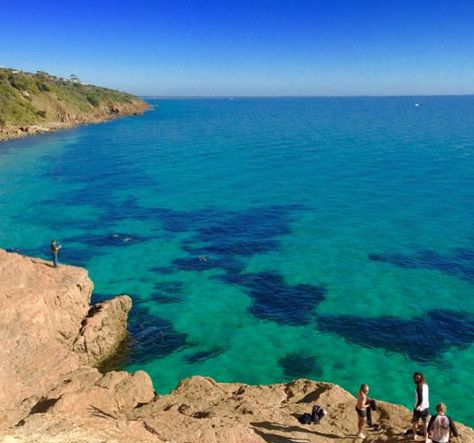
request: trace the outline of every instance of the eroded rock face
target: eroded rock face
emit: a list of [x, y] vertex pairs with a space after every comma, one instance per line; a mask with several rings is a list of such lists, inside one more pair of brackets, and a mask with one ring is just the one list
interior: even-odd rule
[[[142, 114], [151, 107], [139, 99], [135, 99], [127, 103], [117, 103], [112, 106], [105, 104], [94, 109], [86, 113], [80, 113], [68, 112], [68, 107], [58, 101], [55, 106], [49, 109], [47, 113], [48, 119], [40, 125], [35, 124], [25, 125], [16, 125], [0, 126], [0, 142], [9, 140], [58, 130], [72, 127], [83, 124], [104, 122], [121, 116], [138, 115]], [[40, 107], [43, 108], [46, 103], [42, 103]]]
[[0, 310], [2, 314], [2, 322], [0, 330], [0, 404], [5, 408], [0, 415], [7, 416], [14, 420], [21, 414], [16, 405], [20, 403], [26, 398], [41, 394], [51, 388], [61, 376], [77, 368], [79, 361], [78, 357], [71, 349], [78, 332], [78, 324], [87, 314], [93, 286], [84, 269], [64, 267], [54, 268], [47, 262], [28, 258], [0, 250]]
[[67, 433], [81, 424], [113, 417], [125, 429], [139, 427], [145, 433], [144, 440], [148, 432], [141, 425], [129, 424], [122, 412], [151, 400], [155, 395], [150, 377], [142, 371], [131, 374], [124, 372], [111, 372], [104, 375], [91, 366], [111, 355], [126, 335], [127, 327], [127, 315], [131, 307], [131, 299], [127, 296], [121, 296], [91, 307], [90, 302], [93, 285], [84, 269], [67, 266], [52, 267], [48, 261], [30, 258], [0, 250], [0, 307], [2, 314], [0, 334], [0, 430], [15, 429], [21, 434], [30, 429], [35, 432], [35, 439], [25, 441], [39, 441], [38, 429], [46, 429], [51, 439], [58, 432]]
[[[354, 396], [336, 385], [302, 379], [290, 383], [267, 386], [252, 386], [240, 384], [222, 384], [205, 377], [194, 377], [182, 381], [172, 393], [162, 396], [155, 395], [150, 377], [143, 370], [131, 374], [122, 371], [103, 373], [91, 366], [112, 352], [125, 333], [126, 317], [131, 305], [130, 297], [121, 296], [91, 308], [89, 303], [93, 285], [84, 269], [65, 266], [53, 269], [47, 262], [0, 251], [0, 308], [3, 316], [0, 331], [0, 443], [34, 442], [39, 443], [134, 443], [139, 442], [162, 443], [190, 443], [341, 442], [354, 442], [357, 425]], [[381, 427], [381, 431], [368, 434], [366, 441], [373, 443], [407, 441], [400, 433], [409, 426], [411, 414], [405, 407], [379, 402], [379, 410], [374, 417]], [[296, 418], [309, 410], [317, 403], [329, 412], [320, 425], [301, 425]], [[459, 424], [464, 443], [474, 443], [474, 431]]]
[[123, 295], [96, 305], [91, 308], [84, 320], [78, 336], [74, 343], [74, 351], [80, 356], [81, 362], [91, 365], [96, 365], [114, 353], [119, 345], [127, 335], [127, 322], [128, 314], [132, 306], [132, 302], [130, 297]]

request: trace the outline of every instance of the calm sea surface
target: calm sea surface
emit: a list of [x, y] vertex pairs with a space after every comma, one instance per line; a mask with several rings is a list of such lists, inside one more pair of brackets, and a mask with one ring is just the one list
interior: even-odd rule
[[60, 259], [65, 263], [86, 266], [95, 282], [95, 302], [123, 292], [132, 296], [134, 305], [130, 320], [131, 337], [114, 365], [133, 370], [143, 368], [152, 375], [157, 392], [169, 392], [181, 378], [199, 373], [223, 382], [272, 383], [303, 377], [333, 381], [355, 393], [360, 383], [369, 383], [374, 397], [411, 406], [413, 401], [412, 371], [424, 371], [431, 388], [431, 404], [445, 401], [453, 417], [474, 426], [474, 132], [474, 97], [421, 97], [411, 98], [243, 99], [149, 100], [156, 108], [141, 116], [0, 144], [0, 247], [48, 258], [48, 244], [55, 237], [63, 246]]

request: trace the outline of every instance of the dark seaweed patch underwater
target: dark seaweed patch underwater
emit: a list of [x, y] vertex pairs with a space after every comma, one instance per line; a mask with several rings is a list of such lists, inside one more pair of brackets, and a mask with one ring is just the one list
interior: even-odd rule
[[289, 285], [285, 283], [281, 275], [271, 272], [262, 272], [260, 273], [250, 273], [246, 274], [228, 273], [218, 277], [221, 280], [227, 283], [243, 287], [252, 299], [252, 304], [249, 309], [249, 312], [259, 318], [273, 321], [281, 324], [285, 324], [295, 326], [308, 324], [314, 316], [314, 308], [325, 299], [325, 288], [306, 284]]
[[308, 356], [303, 353], [298, 354], [289, 354], [278, 360], [278, 364], [283, 368], [284, 375], [290, 379], [305, 378], [321, 378], [323, 375], [323, 371], [316, 358], [312, 356]]
[[259, 318], [290, 325], [302, 325], [310, 323], [313, 313], [313, 309], [324, 299], [325, 291], [324, 287], [307, 284], [289, 285], [285, 283], [283, 277], [275, 272], [245, 273], [243, 260], [254, 255], [277, 250], [280, 245], [278, 237], [291, 233], [290, 224], [296, 214], [304, 209], [301, 205], [283, 205], [248, 209], [240, 212], [233, 211], [219, 213], [211, 210], [205, 224], [201, 212], [181, 215], [188, 223], [179, 223], [180, 217], [170, 211], [166, 214], [164, 226], [180, 227], [189, 229], [195, 221], [195, 235], [183, 242], [183, 249], [189, 253], [187, 257], [175, 259], [172, 264], [183, 271], [205, 271], [213, 269], [221, 269], [225, 274], [215, 277], [226, 283], [239, 286], [252, 298], [253, 302], [249, 310], [251, 314]]
[[371, 348], [382, 348], [388, 351], [401, 353], [418, 362], [429, 362], [441, 358], [443, 353], [453, 347], [466, 348], [474, 342], [474, 316], [460, 312], [445, 310], [432, 310], [421, 316], [406, 320], [394, 317], [385, 316], [374, 318], [367, 318], [345, 315], [341, 316], [323, 315], [319, 316], [317, 322], [318, 330], [331, 333], [335, 333], [343, 337], [348, 341], [363, 346]]
[[474, 283], [474, 249], [470, 248], [455, 248], [450, 253], [444, 254], [429, 249], [425, 249], [416, 251], [412, 254], [389, 253], [375, 254], [369, 254], [369, 260], [388, 263], [401, 268], [410, 269], [428, 269], [437, 271]]

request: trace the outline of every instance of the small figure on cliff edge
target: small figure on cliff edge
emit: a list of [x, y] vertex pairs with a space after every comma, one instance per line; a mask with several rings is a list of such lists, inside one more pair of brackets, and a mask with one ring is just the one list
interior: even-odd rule
[[56, 267], [58, 266], [58, 255], [59, 251], [62, 247], [62, 246], [58, 244], [56, 240], [52, 240], [50, 246], [53, 263], [53, 266]]

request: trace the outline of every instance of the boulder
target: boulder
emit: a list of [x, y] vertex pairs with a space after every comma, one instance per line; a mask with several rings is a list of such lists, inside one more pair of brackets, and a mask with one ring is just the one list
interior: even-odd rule
[[[138, 371], [132, 374], [124, 371], [100, 372], [94, 365], [111, 355], [126, 334], [126, 319], [131, 306], [131, 297], [121, 296], [94, 306], [89, 305], [93, 286], [84, 269], [67, 266], [53, 267], [47, 261], [25, 257], [0, 250], [0, 307], [2, 314], [0, 336], [0, 443], [34, 442], [39, 443], [139, 443], [191, 443], [340, 442], [354, 442], [357, 425], [354, 396], [337, 385], [303, 379], [284, 384], [254, 386], [238, 383], [219, 383], [208, 377], [195, 376], [181, 381], [172, 393], [157, 397], [148, 373]], [[404, 407], [379, 401], [379, 408], [373, 417], [380, 427], [378, 432], [369, 432], [366, 441], [375, 443], [407, 441], [401, 433], [409, 425], [411, 413]], [[322, 406], [328, 413], [319, 425], [301, 425], [298, 420], [299, 415], [309, 412], [314, 404]], [[474, 443], [474, 430], [458, 424], [464, 443]]]
[[83, 322], [80, 329], [79, 334], [74, 343], [73, 349], [79, 356], [82, 362], [89, 365], [96, 365], [110, 357], [114, 354], [120, 344], [127, 337], [127, 322], [128, 314], [132, 306], [131, 298], [125, 295], [123, 295], [92, 306]]

